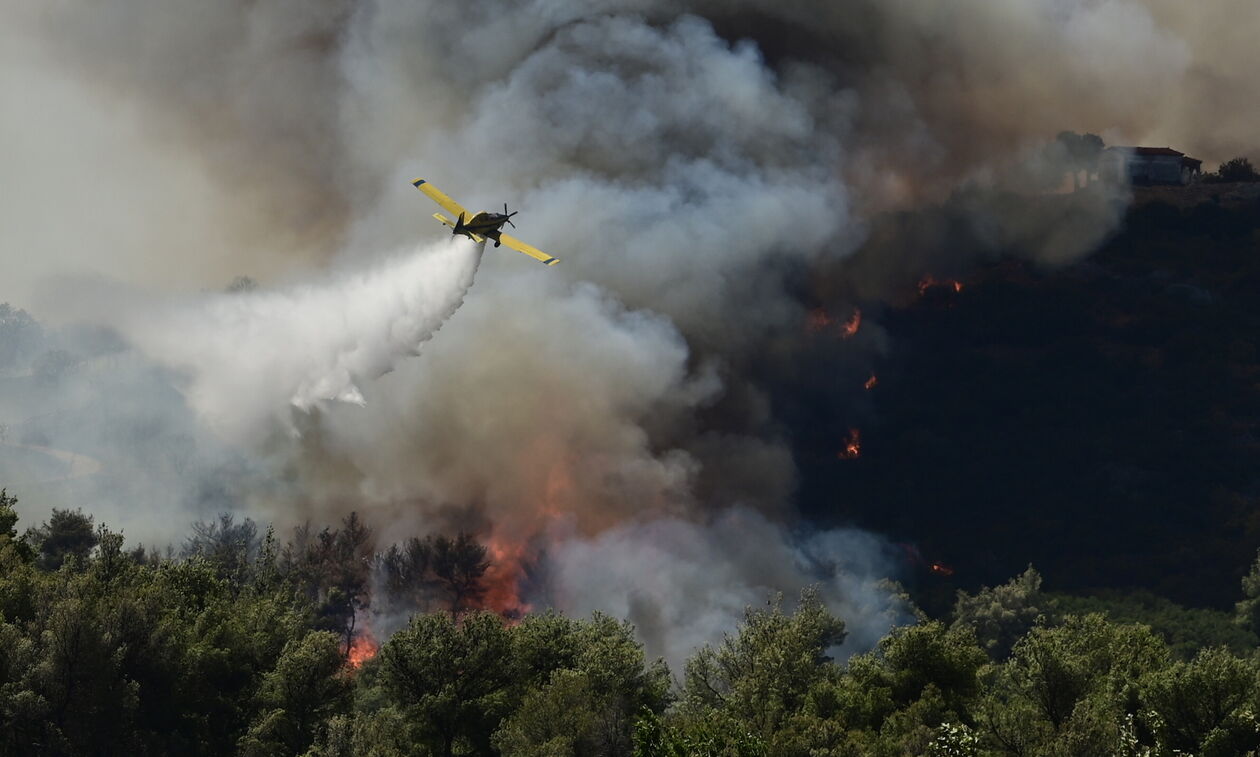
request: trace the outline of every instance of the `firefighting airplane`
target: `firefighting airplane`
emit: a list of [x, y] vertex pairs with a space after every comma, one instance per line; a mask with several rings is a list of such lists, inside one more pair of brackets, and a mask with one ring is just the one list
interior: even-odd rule
[[[478, 243], [484, 242], [486, 238], [492, 239], [496, 248], [502, 244], [531, 257], [549, 266], [558, 263], [557, 259], [526, 243], [500, 231], [505, 222], [515, 228], [510, 219], [518, 212], [508, 213], [506, 202], [503, 213], [485, 211], [471, 214], [446, 194], [422, 178], [413, 180], [413, 185], [444, 209], [457, 217], [455, 222], [440, 213], [433, 214], [436, 219], [453, 229], [453, 234], [463, 234]], [[471, 217], [466, 221], [465, 216]]]

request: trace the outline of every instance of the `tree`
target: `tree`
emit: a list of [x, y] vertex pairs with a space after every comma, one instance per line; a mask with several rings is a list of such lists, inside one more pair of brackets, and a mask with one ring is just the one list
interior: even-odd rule
[[632, 749], [632, 725], [638, 712], [661, 713], [667, 705], [670, 675], [662, 660], [647, 665], [642, 645], [636, 640], [633, 626], [597, 612], [590, 620], [577, 621], [552, 613], [528, 616], [512, 630], [513, 658], [518, 667], [518, 679], [523, 695], [523, 703], [495, 735], [495, 743], [504, 754], [589, 754], [629, 756]]
[[453, 540], [439, 536], [432, 542], [432, 571], [449, 602], [449, 610], [454, 617], [470, 608], [479, 605], [486, 592], [482, 579], [489, 566], [486, 556], [486, 547], [477, 543], [470, 534], [461, 533]]
[[432, 553], [432, 540], [411, 537], [400, 547], [395, 543], [384, 553], [377, 556], [376, 567], [382, 578], [381, 585], [385, 599], [391, 604], [414, 611], [428, 611], [434, 589], [431, 571]]
[[51, 753], [90, 754], [97, 743], [110, 743], [119, 752], [133, 751], [135, 746], [134, 719], [138, 710], [138, 685], [126, 677], [123, 668], [125, 651], [110, 622], [110, 597], [97, 590], [95, 579], [85, 574], [66, 576], [58, 591], [50, 592], [34, 623], [38, 633], [38, 650], [28, 681], [30, 692], [46, 703], [43, 738], [54, 747]]
[[1260, 633], [1260, 552], [1258, 552], [1257, 557], [1247, 575], [1243, 577], [1242, 582], [1243, 599], [1236, 604], [1236, 622], [1243, 627], [1256, 633]]
[[317, 738], [316, 742], [303, 757], [358, 757], [365, 755], [372, 757], [410, 757], [419, 753], [410, 738], [408, 721], [398, 708], [390, 706], [374, 710], [359, 710], [350, 715], [340, 715], [331, 717]]
[[746, 725], [750, 732], [768, 742], [793, 714], [802, 709], [812, 688], [833, 678], [838, 672], [826, 651], [842, 642], [845, 637], [844, 622], [828, 613], [814, 589], [803, 590], [797, 611], [789, 616], [782, 611], [781, 597], [764, 609], [747, 609], [744, 622], [735, 636], [727, 636], [718, 648], [704, 647], [686, 663], [684, 694], [686, 706], [696, 713], [717, 709]]
[[[602, 692], [594, 687], [589, 675], [573, 670], [557, 670], [545, 686], [527, 692], [521, 705], [495, 734], [493, 744], [504, 757], [553, 757], [585, 755], [629, 755], [629, 743], [621, 744], [620, 733], [609, 733], [601, 727], [602, 713], [599, 704]], [[625, 735], [627, 743], [629, 734], [627, 727]]]
[[331, 632], [310, 632], [300, 639], [288, 642], [272, 670], [263, 677], [257, 696], [259, 713], [240, 745], [240, 754], [247, 755], [301, 754], [309, 748], [314, 740], [317, 727], [331, 717], [344, 712], [348, 703], [350, 683], [342, 673], [344, 665], [339, 638]]
[[440, 535], [430, 535], [422, 540], [414, 537], [406, 541], [401, 548], [396, 543], [386, 552], [376, 557], [375, 565], [382, 578], [382, 583], [389, 602], [404, 610], [429, 612], [438, 602], [455, 617], [480, 605], [485, 595], [484, 575], [490, 564], [486, 557], [487, 549], [470, 534], [461, 532], [453, 539]]
[[[968, 726], [974, 723], [975, 701], [980, 693], [979, 672], [988, 660], [969, 626], [949, 627], [935, 620], [894, 629], [872, 652], [851, 657], [841, 680], [815, 694], [811, 709], [822, 718], [822, 723], [802, 723], [800, 730], [809, 748], [846, 749], [853, 753], [924, 754], [942, 737], [944, 724]], [[827, 741], [809, 740], [810, 732], [822, 733], [827, 726], [832, 732]]]
[[79, 510], [63, 510], [54, 508], [49, 519], [39, 526], [28, 530], [25, 538], [33, 544], [38, 556], [38, 565], [45, 570], [57, 570], [70, 557], [82, 564], [86, 564], [87, 557], [97, 543], [98, 536], [93, 527], [93, 518]]
[[993, 660], [1006, 659], [1016, 641], [1034, 625], [1041, 611], [1039, 606], [1042, 602], [1040, 574], [1030, 565], [1024, 573], [1005, 584], [994, 588], [983, 588], [974, 596], [959, 590], [954, 610], [954, 627], [967, 627], [973, 630], [978, 641]]
[[[1145, 626], [1115, 624], [1096, 614], [1082, 617], [1069, 615], [1060, 627], [1036, 627], [1016, 644], [1008, 661], [983, 678], [987, 693], [977, 711], [977, 720], [986, 739], [1008, 754], [1036, 754], [1111, 755], [1123, 737], [1127, 713], [1132, 712], [1134, 683], [1142, 675], [1166, 666], [1171, 656], [1164, 642]], [[1057, 752], [1046, 752], [1052, 744]]]
[[1260, 747], [1260, 732], [1255, 719], [1258, 671], [1254, 661], [1238, 659], [1223, 648], [1204, 649], [1190, 662], [1179, 662], [1168, 668], [1149, 672], [1141, 680], [1141, 699], [1146, 708], [1144, 718], [1162, 748], [1183, 753], [1212, 757], [1252, 753]]
[[1217, 179], [1221, 182], [1255, 182], [1260, 181], [1260, 174], [1255, 169], [1247, 157], [1236, 157], [1220, 165], [1217, 172]]
[[33, 353], [42, 341], [42, 330], [37, 322], [24, 310], [12, 307], [9, 303], [0, 303], [0, 370], [12, 370]]
[[243, 584], [247, 577], [253, 563], [258, 557], [262, 544], [256, 523], [249, 517], [238, 523], [232, 513], [221, 513], [216, 520], [195, 522], [192, 526], [193, 534], [187, 538], [181, 552], [184, 558], [197, 558], [205, 560], [215, 568], [221, 576]]
[[246, 275], [238, 275], [226, 286], [224, 291], [231, 294], [235, 294], [252, 292], [258, 288], [258, 284], [256, 280]]
[[34, 553], [27, 541], [18, 538], [16, 526], [19, 517], [14, 507], [18, 500], [4, 489], [0, 489], [0, 618], [12, 621], [26, 621], [33, 617], [36, 603]]
[[1083, 135], [1070, 131], [1064, 131], [1057, 134], [1056, 141], [1062, 151], [1066, 164], [1072, 175], [1074, 191], [1080, 188], [1080, 172], [1085, 172], [1085, 186], [1089, 184], [1089, 175], [1097, 173], [1099, 160], [1105, 143], [1099, 136], [1089, 133]]
[[0, 539], [16, 540], [17, 536], [16, 524], [19, 519], [15, 507], [18, 501], [17, 497], [8, 494], [7, 489], [0, 489]]
[[770, 752], [763, 740], [749, 731], [747, 726], [726, 715], [713, 711], [698, 716], [694, 714], [674, 724], [649, 711], [644, 711], [636, 721], [633, 734], [634, 757], [765, 757]]
[[377, 662], [381, 686], [396, 701], [427, 746], [444, 757], [452, 757], [457, 742], [467, 743], [476, 753], [489, 752], [489, 738], [507, 713], [510, 690], [516, 679], [516, 667], [513, 663], [510, 637], [502, 619], [492, 613], [476, 612], [465, 615], [459, 624], [448, 614], [414, 615], [408, 627], [394, 635], [381, 649]]
[[341, 529], [325, 528], [313, 537], [309, 524], [295, 529], [293, 540], [284, 548], [277, 565], [278, 572], [294, 583], [316, 607], [322, 629], [337, 631], [341, 636], [347, 654], [353, 640], [358, 614], [367, 608], [370, 596], [369, 587], [372, 565], [371, 531], [354, 511], [342, 520]]

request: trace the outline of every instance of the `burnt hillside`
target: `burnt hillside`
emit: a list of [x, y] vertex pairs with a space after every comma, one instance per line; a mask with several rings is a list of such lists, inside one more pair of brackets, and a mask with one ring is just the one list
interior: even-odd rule
[[[958, 587], [994, 584], [1033, 562], [1057, 589], [1146, 588], [1187, 604], [1227, 607], [1237, 599], [1238, 582], [1260, 546], [1260, 202], [1229, 208], [1211, 202], [1184, 208], [1149, 200], [1130, 210], [1120, 233], [1088, 259], [1054, 271], [1011, 259], [988, 262], [965, 273], [963, 289], [933, 286], [916, 299], [877, 314], [892, 347], [876, 364], [880, 383], [869, 392], [869, 410], [854, 422], [852, 408], [818, 412], [809, 387], [785, 393], [815, 411], [794, 421], [804, 509], [818, 522], [853, 521], [917, 546], [923, 555], [954, 568], [951, 578], [919, 571], [926, 588], [943, 596]], [[835, 430], [862, 423], [861, 458], [837, 460]]]

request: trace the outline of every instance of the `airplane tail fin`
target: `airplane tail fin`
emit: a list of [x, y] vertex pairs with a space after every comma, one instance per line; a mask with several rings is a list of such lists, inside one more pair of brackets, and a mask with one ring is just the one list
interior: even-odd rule
[[457, 235], [463, 232], [464, 228], [464, 214], [460, 213], [457, 218], [456, 222], [453, 227], [452, 235]]

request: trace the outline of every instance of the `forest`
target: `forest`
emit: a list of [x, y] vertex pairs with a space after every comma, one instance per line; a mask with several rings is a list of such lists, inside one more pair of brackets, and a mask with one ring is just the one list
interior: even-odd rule
[[[318, 532], [304, 526], [285, 538], [229, 516], [195, 524], [179, 550], [147, 551], [79, 511], [56, 510], [46, 522], [20, 530], [18, 499], [0, 494], [0, 753], [7, 755], [643, 755], [1241, 755], [1260, 749], [1260, 560], [1241, 584], [1235, 613], [1187, 609], [1147, 595], [1074, 596], [1046, 591], [1032, 566], [1003, 585], [957, 594], [949, 612], [896, 628], [873, 650], [841, 660], [828, 653], [846, 636], [845, 619], [832, 615], [810, 588], [797, 597], [769, 597], [716, 645], [700, 648], [679, 671], [646, 656], [630, 625], [606, 614], [574, 619], [545, 610], [510, 619], [478, 609], [489, 564], [485, 547], [469, 536], [416, 538], [374, 554], [371, 528], [355, 515]], [[380, 646], [363, 647], [367, 603], [378, 602], [410, 618]]]

